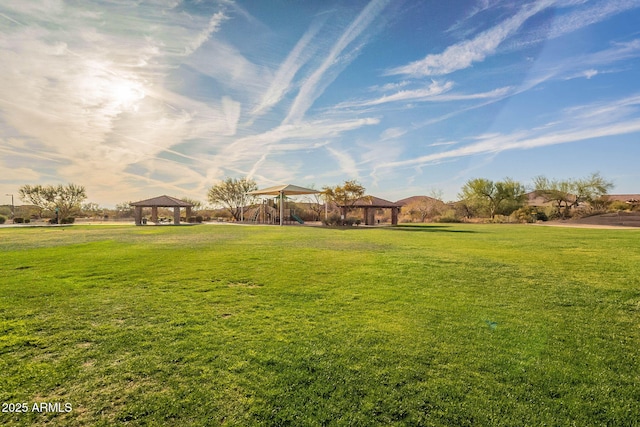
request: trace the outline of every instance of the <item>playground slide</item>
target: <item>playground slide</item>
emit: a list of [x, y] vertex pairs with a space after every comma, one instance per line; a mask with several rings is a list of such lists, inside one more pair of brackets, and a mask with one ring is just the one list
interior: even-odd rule
[[291, 217], [299, 223], [302, 224], [304, 224], [304, 221], [299, 217], [295, 214], [293, 214], [292, 212]]

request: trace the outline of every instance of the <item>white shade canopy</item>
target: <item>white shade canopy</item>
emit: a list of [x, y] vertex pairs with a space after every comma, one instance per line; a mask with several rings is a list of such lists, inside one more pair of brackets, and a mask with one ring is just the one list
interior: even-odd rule
[[269, 195], [278, 196], [282, 194], [287, 195], [294, 195], [313, 194], [320, 193], [320, 191], [289, 184], [275, 186], [259, 190], [252, 191], [247, 193], [253, 195]]

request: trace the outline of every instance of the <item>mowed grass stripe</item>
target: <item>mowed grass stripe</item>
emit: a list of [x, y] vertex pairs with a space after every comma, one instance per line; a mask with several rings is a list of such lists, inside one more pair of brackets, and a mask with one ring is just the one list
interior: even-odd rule
[[525, 226], [427, 226], [386, 229], [336, 229], [292, 227], [201, 226], [187, 227], [81, 227], [0, 230], [1, 402], [71, 402], [74, 408], [69, 414], [0, 414], [3, 425], [114, 425], [358, 425], [632, 425], [639, 419], [640, 383], [638, 360], [640, 297], [639, 277], [640, 252], [638, 231], [566, 229]]

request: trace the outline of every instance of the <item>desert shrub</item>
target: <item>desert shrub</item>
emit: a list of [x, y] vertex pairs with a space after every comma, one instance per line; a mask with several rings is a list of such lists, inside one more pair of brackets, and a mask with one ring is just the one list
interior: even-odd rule
[[203, 221], [203, 216], [197, 215], [195, 218], [196, 223], [202, 223]]
[[613, 212], [630, 210], [632, 206], [629, 203], [622, 201], [617, 200], [612, 202], [609, 206], [609, 210]]
[[330, 214], [327, 218], [323, 220], [323, 224], [329, 226], [347, 226], [360, 225], [362, 221], [360, 218], [354, 217], [348, 217], [343, 220], [339, 214]]
[[549, 219], [547, 214], [545, 210], [537, 209], [536, 212], [536, 216], [538, 221], [548, 221]]
[[547, 221], [548, 217], [544, 210], [536, 207], [531, 206], [527, 206], [519, 209], [512, 214], [512, 217], [517, 221], [523, 223], [533, 223], [537, 221]]
[[348, 217], [345, 222], [345, 225], [350, 226], [356, 225], [357, 226], [361, 224], [361, 219], [356, 217]]
[[75, 222], [75, 218], [73, 217], [67, 217], [69, 218], [64, 218], [60, 220], [60, 224], [73, 224]]
[[0, 224], [4, 224], [5, 223], [7, 218], [4, 216], [0, 215]]
[[444, 215], [439, 218], [437, 222], [440, 223], [459, 223], [463, 222], [461, 219], [455, 216], [450, 216]]
[[25, 218], [24, 221], [24, 223], [30, 223], [31, 219], [30, 221], [30, 218]]
[[449, 209], [440, 216], [437, 220], [438, 223], [461, 223], [462, 221], [460, 217], [458, 214], [457, 210], [453, 209]]
[[333, 213], [335, 214], [330, 214], [327, 218], [323, 220], [323, 224], [329, 226], [341, 225], [342, 219], [341, 220], [341, 215], [337, 214]]
[[511, 221], [509, 216], [503, 215], [495, 215], [494, 218], [491, 218], [486, 221], [486, 223], [499, 224], [503, 224], [510, 223]]
[[16, 224], [20, 224], [24, 223], [24, 218], [20, 217], [15, 217], [13, 220], [14, 223]]
[[547, 214], [548, 220], [557, 220], [562, 218], [562, 216], [560, 212], [555, 208], [554, 208], [547, 210]]

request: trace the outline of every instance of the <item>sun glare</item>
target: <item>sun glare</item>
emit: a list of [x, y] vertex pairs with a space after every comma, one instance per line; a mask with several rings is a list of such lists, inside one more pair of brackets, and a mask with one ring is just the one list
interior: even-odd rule
[[144, 99], [146, 95], [145, 89], [143, 84], [133, 76], [129, 77], [127, 76], [113, 75], [113, 73], [105, 73], [101, 66], [98, 71], [94, 70], [86, 75], [80, 80], [78, 90], [85, 108], [92, 109], [98, 109], [109, 115], [116, 115], [125, 112], [133, 112], [138, 111], [140, 101]]
[[122, 79], [123, 80], [115, 80], [110, 84], [111, 92], [111, 96], [114, 103], [124, 110], [137, 111], [138, 106], [138, 102], [144, 98], [145, 94], [144, 90], [140, 84], [136, 82]]

